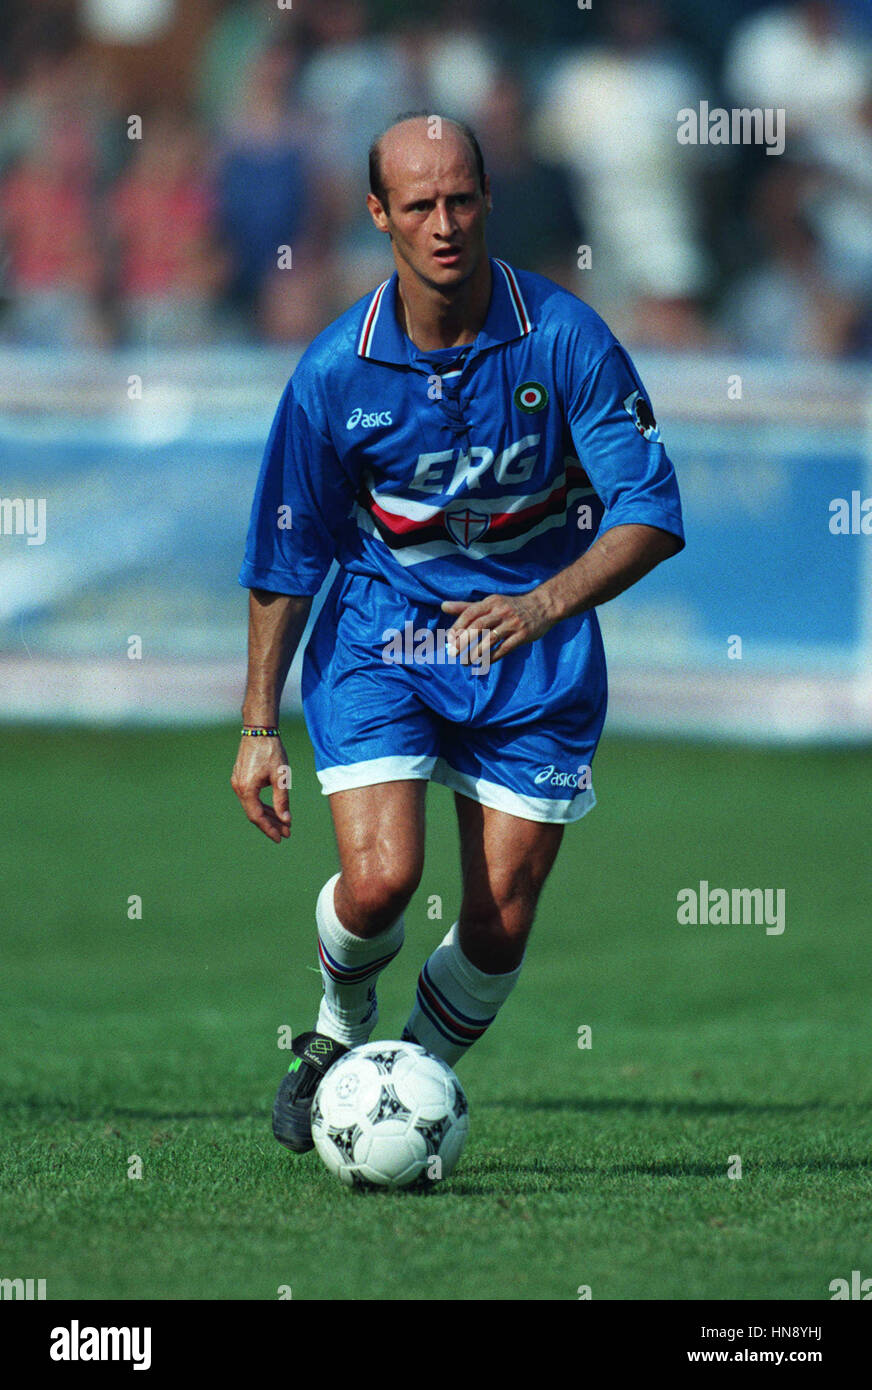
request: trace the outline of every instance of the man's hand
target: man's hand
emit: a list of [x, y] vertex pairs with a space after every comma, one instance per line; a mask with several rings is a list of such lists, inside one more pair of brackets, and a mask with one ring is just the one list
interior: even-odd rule
[[557, 620], [538, 588], [528, 593], [519, 595], [491, 595], [478, 602], [448, 601], [442, 603], [442, 612], [457, 614], [446, 640], [460, 653], [469, 652], [470, 660], [478, 664], [493, 663], [523, 644], [535, 641], [551, 628]]
[[[291, 817], [288, 804], [288, 777], [289, 769], [285, 750], [280, 737], [251, 737], [243, 735], [231, 778], [231, 784], [249, 820], [269, 838], [277, 843], [290, 837]], [[272, 807], [261, 800], [260, 793], [268, 785], [274, 790]]]
[[682, 547], [684, 541], [671, 532], [642, 523], [629, 523], [614, 527], [600, 536], [576, 561], [529, 592], [515, 596], [491, 595], [479, 602], [443, 601], [442, 612], [458, 614], [446, 638], [461, 654], [468, 651], [470, 662], [495, 662], [525, 643], [535, 641], [562, 619], [597, 606], [617, 596]]

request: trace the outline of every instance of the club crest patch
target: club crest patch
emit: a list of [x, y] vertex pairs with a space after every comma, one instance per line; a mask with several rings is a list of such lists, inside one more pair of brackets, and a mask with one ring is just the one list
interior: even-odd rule
[[535, 381], [528, 381], [518, 385], [513, 394], [513, 400], [516, 407], [526, 413], [535, 413], [545, 408], [549, 401], [549, 394], [545, 386]]
[[647, 440], [660, 443], [660, 432], [650, 406], [638, 389], [624, 399], [623, 406], [632, 419], [639, 432]]
[[477, 513], [467, 507], [445, 514], [445, 523], [449, 533], [456, 542], [466, 549], [483, 535], [488, 529], [490, 522], [490, 518], [487, 514]]

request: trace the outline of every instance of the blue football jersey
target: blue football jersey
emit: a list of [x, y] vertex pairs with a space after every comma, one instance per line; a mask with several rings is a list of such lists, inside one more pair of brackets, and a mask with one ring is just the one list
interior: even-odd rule
[[322, 332], [303, 355], [278, 405], [257, 484], [240, 582], [245, 586], [299, 595], [316, 594], [334, 559], [349, 573], [379, 579], [416, 604], [528, 591], [578, 558], [599, 533], [625, 523], [647, 523], [683, 538], [680, 500], [673, 467], [660, 438], [650, 401], [629, 357], [597, 314], [577, 297], [545, 278], [492, 259], [492, 296], [484, 325], [472, 345], [436, 352], [420, 351], [398, 325], [396, 273]]

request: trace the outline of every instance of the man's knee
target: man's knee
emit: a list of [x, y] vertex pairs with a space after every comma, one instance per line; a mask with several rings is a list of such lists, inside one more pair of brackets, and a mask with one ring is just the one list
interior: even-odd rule
[[372, 936], [390, 927], [402, 913], [419, 885], [423, 866], [417, 858], [397, 859], [386, 857], [377, 853], [356, 855], [342, 870], [335, 894], [336, 911], [345, 928], [359, 936]]

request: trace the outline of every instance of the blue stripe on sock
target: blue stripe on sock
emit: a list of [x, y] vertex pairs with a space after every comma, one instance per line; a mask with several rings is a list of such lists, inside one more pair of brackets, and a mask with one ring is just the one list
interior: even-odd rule
[[428, 962], [425, 962], [421, 972], [428, 986], [450, 1014], [458, 1021], [474, 1027], [487, 1026], [495, 1020], [496, 1013], [485, 1019], [472, 1017], [464, 1014], [435, 986], [428, 969]]
[[454, 1045], [466, 1048], [471, 1045], [472, 1040], [459, 1037], [448, 1031], [441, 1021], [433, 1013], [430, 1007], [424, 999], [419, 988], [416, 993], [416, 997], [419, 1009], [441, 1035]]
[[401, 948], [397, 947], [394, 951], [362, 966], [344, 966], [334, 959], [325, 945], [320, 935], [318, 939], [323, 964], [328, 973], [338, 983], [360, 983], [383, 968], [395, 958]]

